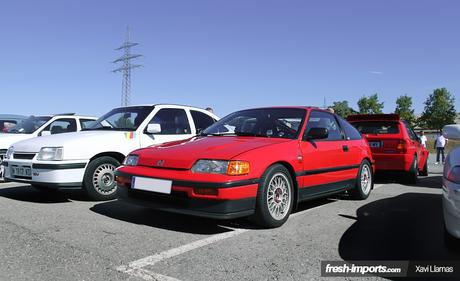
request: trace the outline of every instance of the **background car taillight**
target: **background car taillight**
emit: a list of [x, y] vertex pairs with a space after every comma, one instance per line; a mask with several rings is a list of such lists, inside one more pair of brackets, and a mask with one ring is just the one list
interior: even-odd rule
[[396, 148], [400, 153], [406, 153], [407, 151], [408, 142], [404, 140], [399, 140], [401, 141], [398, 141]]

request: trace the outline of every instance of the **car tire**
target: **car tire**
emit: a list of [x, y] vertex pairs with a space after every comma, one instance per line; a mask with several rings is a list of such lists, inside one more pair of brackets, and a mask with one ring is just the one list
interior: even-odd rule
[[418, 160], [416, 156], [415, 155], [410, 169], [406, 176], [406, 180], [408, 184], [416, 184], [418, 179], [418, 172], [419, 174], [418, 167]]
[[373, 176], [372, 167], [369, 161], [365, 159], [361, 163], [357, 177], [355, 187], [349, 191], [350, 197], [357, 200], [363, 200], [368, 198], [373, 187], [374, 181], [373, 182], [374, 177]]
[[423, 170], [420, 173], [419, 171], [419, 175], [424, 176], [428, 176], [428, 157], [425, 161]]
[[83, 189], [86, 193], [89, 198], [93, 200], [103, 201], [104, 200], [110, 200], [116, 198], [116, 187], [117, 189], [115, 178], [114, 171], [119, 165], [120, 167], [120, 162], [114, 158], [108, 156], [104, 156], [95, 159], [90, 162], [87, 167], [85, 173], [83, 183]]
[[255, 213], [252, 217], [252, 220], [258, 225], [265, 228], [274, 228], [283, 225], [287, 220], [293, 208], [294, 202], [294, 185], [290, 174], [286, 167], [280, 164], [276, 164], [269, 167], [261, 178], [259, 184], [256, 201], [256, 208]]

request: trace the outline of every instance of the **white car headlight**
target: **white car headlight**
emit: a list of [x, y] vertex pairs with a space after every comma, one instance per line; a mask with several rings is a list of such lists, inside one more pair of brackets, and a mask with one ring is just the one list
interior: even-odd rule
[[37, 160], [48, 161], [56, 161], [63, 160], [63, 147], [42, 147], [39, 153], [38, 152]]
[[5, 155], [5, 159], [11, 159], [13, 155], [14, 151], [14, 147], [12, 146], [10, 146], [7, 151]]
[[137, 155], [128, 155], [125, 159], [123, 164], [127, 166], [136, 166], [138, 164], [139, 156]]

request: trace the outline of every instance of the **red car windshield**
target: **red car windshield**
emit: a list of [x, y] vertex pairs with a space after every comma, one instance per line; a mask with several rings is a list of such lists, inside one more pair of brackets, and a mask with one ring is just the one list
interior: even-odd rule
[[301, 128], [305, 118], [306, 110], [297, 108], [264, 108], [260, 109], [255, 109], [239, 111], [231, 114], [225, 117], [205, 130], [201, 135], [219, 136], [228, 135], [266, 137], [294, 139], [298, 137]]

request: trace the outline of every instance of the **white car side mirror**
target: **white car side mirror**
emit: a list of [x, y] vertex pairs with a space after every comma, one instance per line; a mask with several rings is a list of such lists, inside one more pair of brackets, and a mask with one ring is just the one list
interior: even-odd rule
[[147, 129], [146, 128], [147, 133], [152, 134], [161, 133], [161, 125], [156, 123], [152, 124], [148, 124]]
[[41, 136], [47, 136], [51, 135], [51, 131], [42, 131], [41, 134]]

